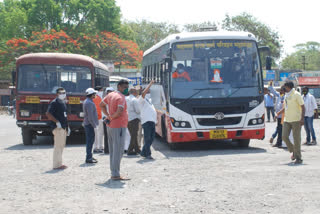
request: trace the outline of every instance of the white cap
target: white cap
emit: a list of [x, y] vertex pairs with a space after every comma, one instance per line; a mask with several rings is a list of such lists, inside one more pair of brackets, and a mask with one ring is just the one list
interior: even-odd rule
[[86, 88], [86, 95], [89, 95], [98, 93], [98, 91], [97, 91], [92, 88], [88, 88], [87, 90]]
[[107, 87], [105, 91], [106, 92], [110, 91], [114, 91], [115, 90], [111, 87]]

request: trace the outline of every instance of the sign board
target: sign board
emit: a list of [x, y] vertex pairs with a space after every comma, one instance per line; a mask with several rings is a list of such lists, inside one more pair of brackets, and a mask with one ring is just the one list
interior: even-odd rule
[[24, 102], [29, 103], [40, 103], [40, 98], [37, 96], [27, 96], [26, 99], [26, 101]]
[[290, 74], [288, 73], [281, 73], [279, 74], [280, 78], [280, 81], [286, 81], [288, 78]]
[[320, 77], [298, 77], [298, 81], [299, 85], [320, 85]]
[[271, 80], [275, 80], [275, 71], [273, 70], [266, 70], [266, 75], [264, 80], [268, 81]]

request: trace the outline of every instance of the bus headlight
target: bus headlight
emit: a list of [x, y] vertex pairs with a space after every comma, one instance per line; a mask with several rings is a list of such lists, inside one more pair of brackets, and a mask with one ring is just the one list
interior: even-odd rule
[[20, 110], [20, 116], [23, 117], [30, 117], [30, 111], [24, 110]]
[[249, 126], [252, 125], [259, 125], [264, 123], [264, 115], [260, 118], [256, 118], [249, 120], [248, 124]]
[[172, 125], [176, 128], [191, 128], [191, 124], [187, 121], [177, 121], [173, 118], [171, 118]]

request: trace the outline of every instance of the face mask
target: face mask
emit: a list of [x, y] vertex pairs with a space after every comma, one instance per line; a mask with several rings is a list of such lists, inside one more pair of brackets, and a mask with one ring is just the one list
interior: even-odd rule
[[128, 88], [126, 88], [122, 93], [123, 95], [127, 95], [128, 93]]
[[64, 100], [66, 98], [66, 94], [59, 94], [58, 97], [60, 100]]
[[101, 99], [103, 96], [103, 92], [98, 92], [97, 94]]
[[302, 92], [303, 95], [305, 95], [309, 92]]
[[179, 69], [178, 72], [179, 73], [183, 73], [185, 71], [183, 69]]

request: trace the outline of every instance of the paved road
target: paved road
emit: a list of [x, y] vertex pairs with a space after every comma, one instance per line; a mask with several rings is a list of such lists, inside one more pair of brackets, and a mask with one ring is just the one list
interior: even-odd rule
[[[109, 165], [108, 155], [95, 155], [99, 163], [93, 166], [84, 163], [85, 155], [85, 145], [80, 143], [83, 139], [71, 139], [64, 152], [64, 163], [70, 167], [63, 171], [52, 170], [52, 139], [47, 137], [42, 137], [31, 146], [23, 146], [21, 141], [20, 130], [15, 126], [15, 122], [11, 117], [1, 115], [0, 120], [0, 155], [1, 159], [0, 170], [0, 214], [17, 213], [55, 213], [182, 213], [305, 213], [318, 214], [320, 209], [320, 146], [302, 146], [304, 165], [294, 166], [289, 159], [289, 154], [286, 150], [271, 147], [267, 141], [275, 127], [275, 123], [266, 123], [267, 137], [264, 141], [255, 140], [250, 143], [250, 149], [239, 149], [229, 142], [188, 144], [185, 148], [174, 151], [170, 150], [167, 144], [158, 139], [153, 145], [153, 155], [156, 161], [147, 161], [137, 157], [130, 157], [124, 156], [122, 163], [122, 173], [128, 176], [133, 180], [126, 182], [109, 181]], [[320, 120], [316, 120], [315, 125], [318, 137], [320, 138]]]

